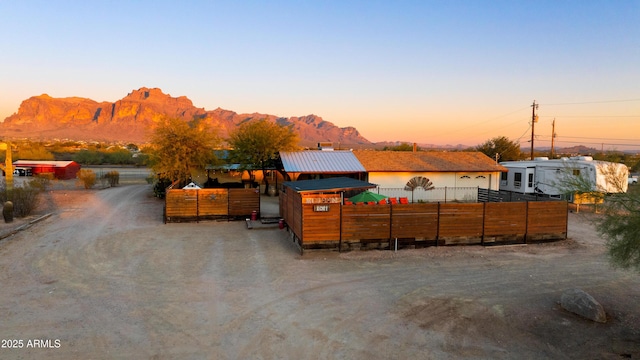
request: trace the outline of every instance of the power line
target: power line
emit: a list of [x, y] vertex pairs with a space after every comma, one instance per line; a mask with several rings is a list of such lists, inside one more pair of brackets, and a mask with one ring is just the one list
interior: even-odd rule
[[[636, 147], [640, 147], [640, 144], [634, 144], [616, 143], [596, 142], [588, 142], [570, 141], [566, 141], [558, 140], [556, 141], [561, 143], [580, 144], [594, 144], [612, 146], [623, 146]], [[548, 141], [550, 140], [546, 140], [544, 141]]]
[[[636, 141], [640, 143], [640, 139], [625, 139], [605, 138], [584, 137], [570, 136], [556, 136], [556, 138], [560, 138], [581, 139], [591, 140], [606, 141]], [[541, 137], [551, 137], [548, 135], [538, 135]]]
[[584, 102], [580, 102], [558, 103], [551, 103], [547, 104], [547, 103], [540, 105], [547, 106], [552, 106], [573, 105], [593, 104], [604, 103], [608, 103], [627, 102], [631, 102], [640, 101], [640, 97], [636, 99], [632, 99], [612, 100], [594, 101]]
[[605, 117], [610, 118], [640, 118], [640, 115], [542, 115], [539, 117], [552, 117], [557, 118], [555, 117], [572, 118], [601, 118]]

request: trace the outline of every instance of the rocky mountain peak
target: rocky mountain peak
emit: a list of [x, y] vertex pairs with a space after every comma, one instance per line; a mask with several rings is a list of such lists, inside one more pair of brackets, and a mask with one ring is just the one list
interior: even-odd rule
[[353, 127], [340, 128], [316, 115], [309, 115], [298, 117], [283, 118], [272, 115], [255, 113], [251, 114], [240, 114], [219, 107], [210, 111], [195, 107], [190, 99], [185, 96], [173, 97], [164, 93], [158, 88], [149, 88], [143, 87], [131, 92], [116, 102], [99, 102], [82, 97], [53, 98], [46, 94], [35, 96], [23, 101], [17, 113], [6, 118], [0, 125], [0, 130], [4, 137], [40, 139], [65, 139], [89, 141], [125, 142], [142, 143], [146, 142], [155, 124], [164, 117], [177, 117], [188, 121], [196, 117], [208, 122], [222, 138], [226, 138], [229, 132], [246, 121], [255, 121], [265, 119], [287, 125], [292, 125], [299, 135], [301, 146], [313, 147], [319, 142], [331, 141], [339, 144], [360, 145], [372, 144]]

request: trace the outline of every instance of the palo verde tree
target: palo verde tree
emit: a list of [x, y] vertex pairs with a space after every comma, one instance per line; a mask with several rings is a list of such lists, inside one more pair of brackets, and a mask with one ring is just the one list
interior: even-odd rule
[[289, 151], [297, 149], [298, 137], [294, 131], [292, 126], [282, 126], [274, 122], [263, 119], [262, 120], [245, 122], [229, 134], [228, 143], [233, 150], [232, 155], [233, 160], [241, 164], [242, 168], [251, 171], [254, 169], [261, 169], [264, 177], [266, 186], [265, 191], [268, 191], [268, 182], [264, 176], [266, 168], [274, 161], [280, 151]]
[[509, 161], [520, 160], [521, 156], [521, 152], [519, 143], [510, 140], [504, 136], [499, 136], [491, 139], [482, 144], [477, 146], [476, 150], [483, 153], [491, 158], [496, 159], [496, 153], [498, 156], [498, 161]]
[[213, 151], [219, 144], [218, 138], [203, 121], [196, 119], [188, 121], [177, 118], [164, 118], [157, 126], [153, 132], [151, 139], [152, 152], [150, 158], [150, 166], [159, 178], [186, 183], [190, 180], [195, 170], [202, 169], [208, 164], [214, 163], [216, 159]]

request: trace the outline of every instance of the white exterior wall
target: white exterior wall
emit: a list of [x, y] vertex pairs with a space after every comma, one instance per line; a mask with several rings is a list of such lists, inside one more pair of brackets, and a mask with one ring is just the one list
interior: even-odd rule
[[[409, 197], [411, 201], [447, 201], [451, 200], [466, 201], [471, 201], [477, 199], [477, 188], [489, 188], [493, 190], [498, 190], [500, 177], [500, 172], [384, 172], [368, 172], [368, 182], [378, 185], [378, 191], [382, 194], [392, 197]], [[429, 191], [418, 189], [412, 193], [403, 190], [408, 181], [417, 176], [427, 177], [436, 189]], [[468, 189], [456, 189], [458, 188], [470, 188]]]

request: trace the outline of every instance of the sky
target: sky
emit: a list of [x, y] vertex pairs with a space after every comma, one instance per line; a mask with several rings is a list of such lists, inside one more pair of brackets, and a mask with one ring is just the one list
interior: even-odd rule
[[530, 147], [533, 101], [537, 103], [534, 146], [549, 147], [555, 118], [556, 147], [583, 145], [605, 149], [640, 149], [640, 0], [518, 1], [430, 1], [29, 1], [0, 0], [0, 121], [18, 111], [21, 101], [44, 93], [56, 97], [81, 97], [113, 103], [140, 87], [159, 88], [170, 96], [187, 96], [195, 106], [211, 110], [220, 108], [241, 113], [263, 113], [286, 117], [314, 114], [340, 127], [354, 126], [369, 141], [398, 141], [423, 144], [474, 146], [501, 135]]

